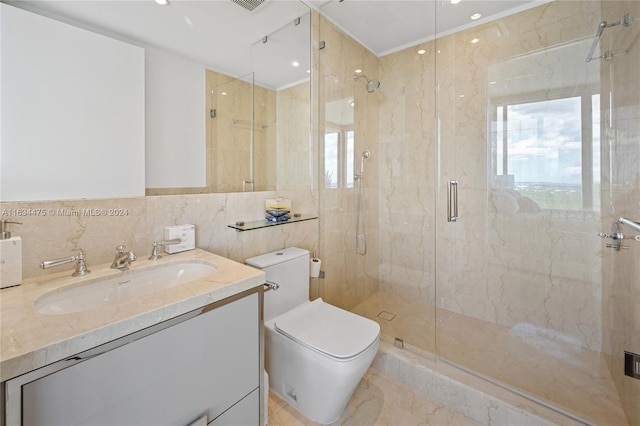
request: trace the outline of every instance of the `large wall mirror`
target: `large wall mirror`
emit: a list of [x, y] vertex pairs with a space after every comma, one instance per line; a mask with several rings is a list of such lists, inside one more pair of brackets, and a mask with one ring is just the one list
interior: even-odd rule
[[[143, 152], [127, 168], [145, 172], [145, 176], [133, 184], [137, 188], [129, 194], [111, 194], [100, 189], [113, 181], [92, 182], [91, 164], [79, 170], [66, 179], [89, 181], [83, 192], [60, 195], [26, 195], [19, 199], [2, 195], [2, 201], [31, 201], [49, 199], [97, 198], [141, 195], [305, 189], [310, 187], [311, 175], [310, 110], [311, 33], [309, 8], [299, 0], [266, 1], [251, 10], [258, 3], [226, 0], [206, 1], [169, 1], [168, 6], [161, 6], [152, 1], [29, 1], [5, 1], [9, 5], [141, 48], [144, 54]], [[104, 160], [90, 154], [97, 151], [92, 144], [106, 144], [98, 138], [85, 138], [82, 149], [87, 162]], [[38, 175], [30, 163], [15, 166], [27, 170], [36, 187], [48, 177]], [[3, 154], [15, 141], [3, 137], [0, 142]], [[48, 145], [47, 150], [65, 149], [63, 141], [57, 141], [55, 146]], [[67, 120], [62, 125], [77, 126], [77, 121]], [[127, 150], [119, 148], [118, 155], [127, 157]], [[37, 123], [39, 113], [34, 108], [33, 123]], [[116, 160], [113, 173], [121, 169]]]

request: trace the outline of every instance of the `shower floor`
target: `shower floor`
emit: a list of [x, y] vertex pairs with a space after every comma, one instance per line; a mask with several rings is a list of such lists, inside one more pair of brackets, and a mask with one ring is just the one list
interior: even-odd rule
[[[583, 419], [598, 425], [628, 425], [614, 385], [603, 357], [598, 352], [574, 346], [537, 335], [519, 333], [512, 328], [424, 305], [416, 301], [402, 298], [387, 292], [379, 291], [352, 309], [353, 312], [376, 321], [380, 324], [382, 334], [389, 339], [399, 338], [434, 358], [433, 353], [482, 376], [486, 376]], [[438, 324], [437, 336], [435, 328], [436, 313]]]

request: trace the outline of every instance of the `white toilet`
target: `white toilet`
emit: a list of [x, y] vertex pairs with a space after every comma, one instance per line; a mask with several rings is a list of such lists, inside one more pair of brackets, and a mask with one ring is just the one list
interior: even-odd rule
[[279, 284], [279, 290], [265, 292], [264, 305], [265, 337], [265, 364], [271, 388], [284, 399], [307, 417], [322, 424], [329, 424], [337, 420], [344, 410], [352, 394], [376, 355], [378, 349], [380, 328], [377, 323], [326, 303], [321, 298], [309, 302], [309, 251], [293, 247], [247, 259], [247, 264], [265, 271], [267, 280]]

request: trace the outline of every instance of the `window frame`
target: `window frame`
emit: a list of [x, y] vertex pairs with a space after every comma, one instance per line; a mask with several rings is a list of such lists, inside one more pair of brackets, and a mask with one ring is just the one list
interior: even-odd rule
[[[488, 132], [490, 143], [488, 170], [492, 179], [497, 180], [497, 176], [505, 176], [509, 174], [508, 160], [509, 150], [508, 107], [518, 105], [580, 97], [581, 130], [581, 189], [582, 211], [600, 211], [600, 205], [594, 205], [593, 189], [595, 183], [593, 170], [594, 146], [593, 97], [601, 94], [597, 85], [565, 88], [548, 91], [538, 91], [498, 97], [489, 98], [489, 107]], [[502, 159], [498, 159], [498, 109], [502, 107], [502, 115], [501, 119], [502, 127]], [[502, 163], [502, 174], [498, 174], [498, 163]], [[549, 208], [542, 208], [546, 210], [564, 210]], [[602, 138], [600, 136], [600, 150]]]
[[326, 176], [326, 135], [331, 134], [337, 134], [337, 151], [336, 155], [337, 161], [337, 173], [336, 186], [328, 186], [325, 179], [323, 179], [325, 189], [354, 188], [354, 182], [353, 175], [350, 182], [347, 171], [348, 153], [348, 137], [349, 133], [353, 133], [354, 148], [355, 150], [355, 133], [353, 125], [343, 125], [329, 124], [328, 122], [324, 132], [324, 137], [322, 141], [323, 163], [323, 175]]

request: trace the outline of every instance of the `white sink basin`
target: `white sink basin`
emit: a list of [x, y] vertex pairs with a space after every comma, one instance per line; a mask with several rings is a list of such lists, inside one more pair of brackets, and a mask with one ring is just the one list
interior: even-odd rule
[[38, 313], [47, 314], [66, 314], [91, 310], [101, 306], [127, 300], [144, 295], [190, 282], [211, 274], [217, 269], [214, 265], [200, 262], [181, 262], [161, 265], [143, 270], [126, 271], [107, 278], [93, 280], [83, 284], [55, 290], [45, 294], [37, 299], [34, 304], [35, 309]]

